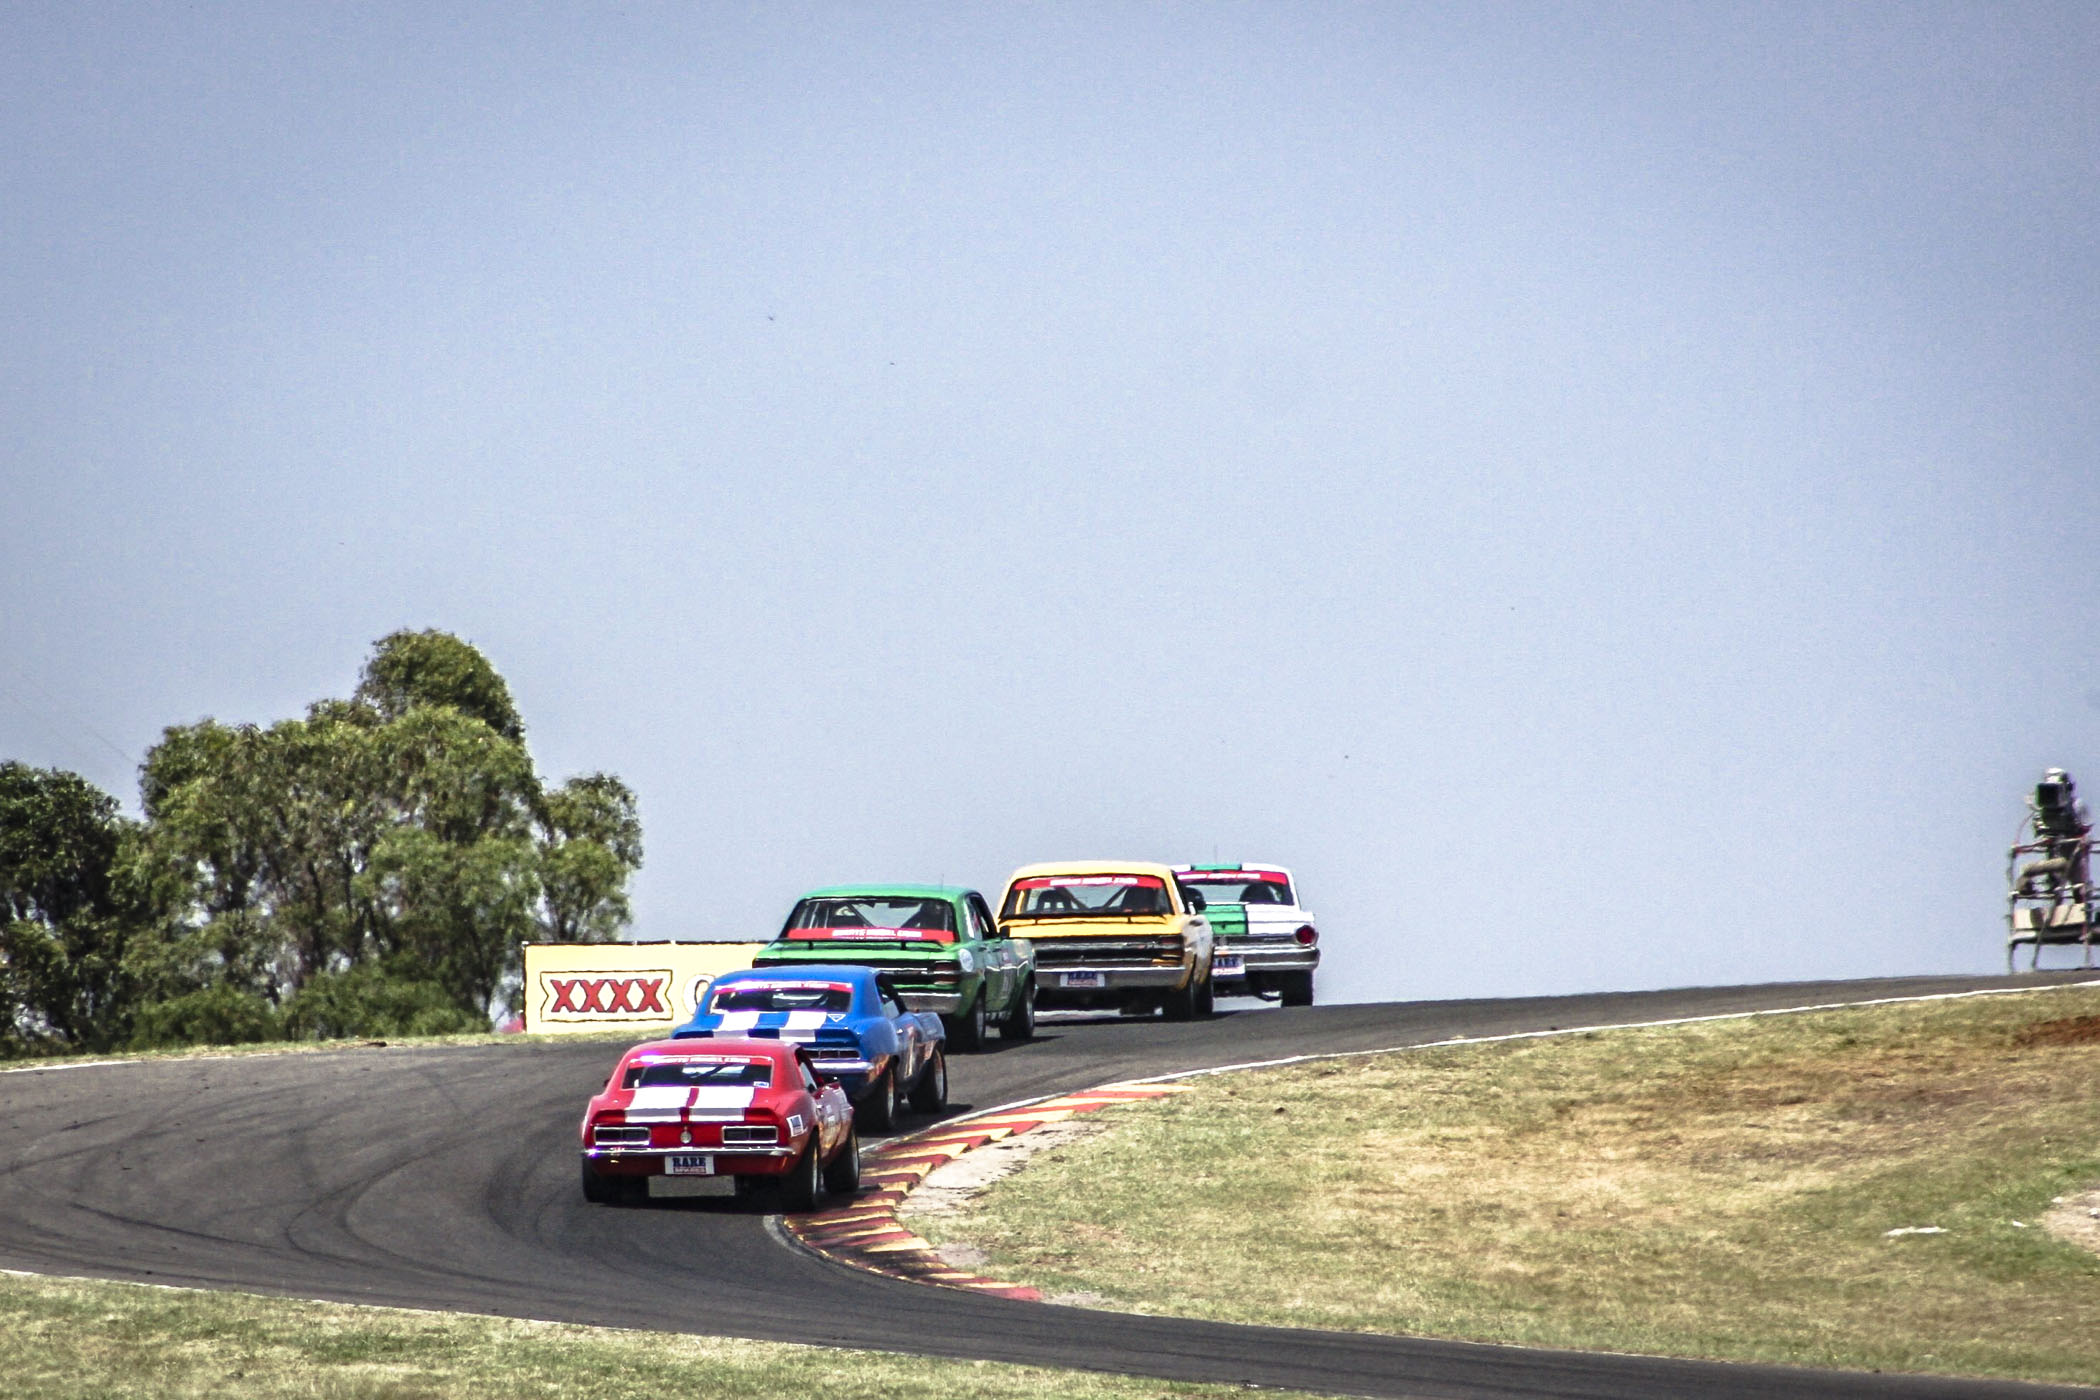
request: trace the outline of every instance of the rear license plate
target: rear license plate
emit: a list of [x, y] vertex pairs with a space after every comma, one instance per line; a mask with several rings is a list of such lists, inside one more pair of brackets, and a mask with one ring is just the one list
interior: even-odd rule
[[1244, 974], [1242, 957], [1238, 955], [1216, 955], [1213, 960], [1212, 972], [1214, 976], [1236, 976]]
[[664, 1170], [666, 1175], [711, 1176], [715, 1174], [713, 1156], [705, 1154], [670, 1154], [665, 1157]]
[[1083, 971], [1079, 972], [1065, 972], [1060, 975], [1060, 986], [1067, 988], [1100, 988], [1105, 986], [1105, 978], [1103, 973], [1096, 971]]

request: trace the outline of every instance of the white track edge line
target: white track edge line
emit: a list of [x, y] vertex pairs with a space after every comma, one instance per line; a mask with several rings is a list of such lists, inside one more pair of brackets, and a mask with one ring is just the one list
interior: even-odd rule
[[909, 1143], [984, 1118], [996, 1116], [1051, 1101], [1128, 1086], [1163, 1083], [1208, 1076], [1326, 1060], [1560, 1037], [1609, 1031], [1654, 1028], [1909, 1003], [1919, 1003], [2001, 995], [2035, 994], [2100, 986], [2100, 975], [2080, 980], [2039, 987], [1982, 988], [1967, 991], [1812, 1004], [1636, 1022], [1616, 1022], [1483, 1037], [1460, 1037], [1360, 1050], [1312, 1053], [1266, 1060], [1170, 1072], [1149, 1077], [1118, 1080], [1086, 1088], [1029, 1097], [944, 1120], [912, 1134], [886, 1140], [883, 1145]]
[[2100, 976], [2042, 987], [1985, 988], [1959, 992], [1878, 998], [1858, 1001], [1822, 1003], [1636, 1022], [1615, 1022], [1491, 1036], [1464, 1037], [1363, 1050], [1313, 1053], [1262, 1061], [1174, 1072], [1100, 1086], [1103, 1090], [1129, 1085], [1161, 1083], [1219, 1074], [1325, 1060], [1551, 1038], [1611, 1031], [1657, 1028], [1890, 1005], [1944, 1001], [1988, 996], [2034, 994], [2100, 986]]
[[1712, 1016], [1673, 1016], [1664, 1020], [1611, 1020], [1590, 1026], [1561, 1026], [1554, 1031], [1513, 1031], [1508, 1035], [1456, 1035], [1444, 1041], [1416, 1041], [1411, 1045], [1385, 1045], [1379, 1049], [1333, 1049], [1306, 1056], [1286, 1056], [1280, 1060], [1250, 1060], [1244, 1064], [1221, 1064], [1200, 1070], [1181, 1070], [1140, 1079], [1122, 1079], [1099, 1086], [1106, 1090], [1130, 1083], [1171, 1083], [1177, 1079], [1200, 1079], [1205, 1075], [1232, 1075], [1239, 1070], [1260, 1070], [1286, 1064], [1305, 1064], [1311, 1060], [1353, 1060], [1362, 1056], [1397, 1056], [1423, 1049], [1448, 1049], [1454, 1045], [1503, 1045], [1509, 1041], [1547, 1041], [1563, 1035], [1595, 1035], [1600, 1031], [1651, 1031], [1658, 1026], [1702, 1026], [1718, 1020], [1748, 1020], [1754, 1016], [1805, 1016], [1810, 1012], [1848, 1012], [1864, 1005], [1903, 1005], [1917, 1001], [1960, 1001], [1969, 997], [2014, 997], [2050, 991], [2070, 991], [2076, 987], [2100, 987], [2100, 975], [2077, 982], [2056, 982], [2053, 987], [1979, 987], [1973, 991], [1938, 991], [1917, 997], [1872, 997], [1866, 1001], [1821, 1001], [1807, 1005], [1775, 1005], [1759, 1012], [1717, 1012]]

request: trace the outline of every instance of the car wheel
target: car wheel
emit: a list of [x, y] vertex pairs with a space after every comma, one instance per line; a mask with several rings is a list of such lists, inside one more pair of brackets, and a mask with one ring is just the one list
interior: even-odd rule
[[822, 1196], [824, 1185], [819, 1136], [813, 1129], [807, 1151], [796, 1164], [782, 1184], [781, 1208], [786, 1211], [799, 1212], [814, 1210]]
[[968, 1052], [980, 1049], [986, 1041], [987, 1013], [983, 992], [981, 988], [968, 1011], [943, 1023], [947, 1026], [949, 1042], [959, 1051]]
[[856, 1121], [865, 1123], [873, 1134], [886, 1134], [894, 1129], [896, 1117], [895, 1068], [894, 1062], [884, 1072], [880, 1080], [869, 1089], [862, 1103], [856, 1110]]
[[910, 1095], [911, 1106], [924, 1113], [938, 1113], [947, 1105], [948, 1085], [944, 1051], [939, 1047], [934, 1047], [929, 1063], [924, 1068]]
[[1310, 970], [1278, 974], [1278, 983], [1281, 1005], [1288, 1007], [1305, 1007], [1314, 1005], [1314, 975]]
[[619, 1198], [618, 1183], [610, 1177], [595, 1170], [587, 1158], [581, 1161], [581, 1185], [582, 1193], [587, 1202], [594, 1204], [614, 1204]]
[[1033, 1038], [1035, 1030], [1035, 988], [1032, 976], [1024, 979], [1015, 1004], [1001, 1024], [1001, 1039], [1012, 1041], [1026, 1041]]
[[1206, 977], [1196, 994], [1194, 1012], [1198, 1018], [1207, 1018], [1213, 1015], [1215, 1010], [1215, 986], [1213, 981]]
[[824, 1185], [830, 1192], [840, 1195], [850, 1195], [857, 1192], [860, 1183], [861, 1163], [857, 1129], [849, 1125], [848, 1133], [845, 1141], [825, 1170]]
[[1164, 1005], [1165, 1020], [1173, 1021], [1188, 1021], [1193, 1019], [1197, 1013], [1198, 984], [1192, 973], [1190, 980], [1181, 987], [1167, 994]]

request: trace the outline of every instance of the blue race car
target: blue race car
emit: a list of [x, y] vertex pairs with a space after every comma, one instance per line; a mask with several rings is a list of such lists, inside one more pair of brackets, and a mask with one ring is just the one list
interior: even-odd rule
[[718, 977], [708, 986], [702, 1007], [672, 1038], [740, 1037], [787, 1040], [806, 1044], [818, 1075], [838, 1081], [854, 1101], [858, 1126], [870, 1134], [891, 1131], [906, 1102], [924, 1112], [937, 1112], [946, 1105], [945, 1031], [938, 1014], [907, 1012], [885, 978], [874, 969], [859, 966], [808, 964], [733, 972]]

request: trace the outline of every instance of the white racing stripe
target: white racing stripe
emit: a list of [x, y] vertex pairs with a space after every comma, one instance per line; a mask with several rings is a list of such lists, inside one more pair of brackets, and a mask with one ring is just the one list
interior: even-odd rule
[[627, 1115], [628, 1121], [639, 1122], [678, 1121], [688, 1113], [740, 1117], [754, 1102], [757, 1092], [756, 1087], [731, 1085], [690, 1087], [673, 1085], [669, 1086], [647, 1086], [635, 1089]]
[[813, 1032], [821, 1028], [830, 1014], [821, 1009], [789, 1011], [786, 1015], [785, 1029], [790, 1032]]
[[718, 1033], [725, 1035], [742, 1035], [754, 1028], [765, 1013], [760, 1011], [729, 1011], [721, 1014]]

